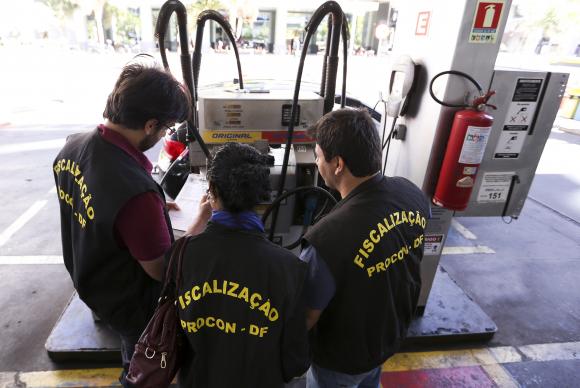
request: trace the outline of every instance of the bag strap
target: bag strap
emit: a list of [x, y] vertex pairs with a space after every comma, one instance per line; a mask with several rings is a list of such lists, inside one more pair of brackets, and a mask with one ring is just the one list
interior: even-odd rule
[[[175, 283], [176, 285], [175, 289], [176, 293], [180, 285], [181, 275], [181, 265], [184, 251], [190, 236], [184, 236], [176, 241], [170, 257], [170, 259], [166, 271], [163, 287], [161, 293], [162, 298], [166, 295], [167, 289], [171, 283]], [[172, 269], [174, 268], [174, 264], [177, 259], [177, 269], [176, 280], [174, 281], [171, 275]]]
[[181, 238], [181, 239], [185, 240], [180, 251], [179, 256], [177, 259], [177, 271], [175, 275], [176, 293], [177, 293], [181, 284], [182, 266], [183, 258], [185, 250], [185, 248], [191, 236], [188, 235]]

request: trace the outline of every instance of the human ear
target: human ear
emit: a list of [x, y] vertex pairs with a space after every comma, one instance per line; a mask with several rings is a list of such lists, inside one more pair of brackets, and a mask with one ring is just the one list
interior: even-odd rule
[[154, 133], [155, 132], [158, 125], [158, 120], [154, 119], [150, 119], [146, 121], [144, 129], [146, 135], [150, 135]]
[[335, 173], [336, 176], [341, 175], [345, 168], [345, 163], [343, 158], [339, 156], [336, 156]]

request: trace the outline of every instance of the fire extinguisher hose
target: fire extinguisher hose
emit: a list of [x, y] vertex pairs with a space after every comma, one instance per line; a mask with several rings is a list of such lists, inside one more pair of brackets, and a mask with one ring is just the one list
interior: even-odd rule
[[436, 79], [441, 76], [446, 74], [461, 76], [465, 78], [471, 82], [478, 90], [480, 95], [485, 95], [482, 86], [472, 77], [468, 74], [460, 71], [453, 70], [449, 70], [436, 74], [432, 79], [429, 86], [429, 91], [430, 95], [435, 101], [441, 105], [448, 107], [457, 108], [466, 108], [472, 106], [469, 104], [453, 104], [442, 101], [438, 99], [435, 95], [433, 91], [433, 85]]

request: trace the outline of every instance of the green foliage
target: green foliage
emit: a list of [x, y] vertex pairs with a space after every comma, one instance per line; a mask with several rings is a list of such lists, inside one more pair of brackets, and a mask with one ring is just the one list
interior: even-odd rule
[[190, 18], [190, 21], [194, 23], [197, 17], [202, 11], [211, 9], [216, 10], [224, 9], [224, 4], [219, 0], [196, 0], [187, 6], [187, 12]]
[[139, 17], [136, 13], [112, 5], [106, 2], [104, 9], [103, 16], [103, 22], [105, 26], [111, 26], [113, 16], [116, 20], [116, 35], [114, 39], [116, 43], [132, 43], [133, 38], [137, 37], [138, 33], [140, 30], [141, 22]]
[[48, 6], [48, 7], [52, 9], [56, 17], [62, 20], [71, 16], [73, 13], [79, 6], [78, 2], [73, 0], [39, 0], [44, 4]]
[[544, 35], [548, 35], [548, 36], [552, 33], [556, 33], [560, 32], [559, 26], [561, 22], [561, 18], [558, 13], [554, 7], [550, 7], [544, 16], [536, 22], [536, 26], [543, 28]]

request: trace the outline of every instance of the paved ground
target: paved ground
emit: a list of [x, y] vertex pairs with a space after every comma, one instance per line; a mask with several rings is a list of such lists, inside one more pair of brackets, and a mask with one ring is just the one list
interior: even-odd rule
[[[383, 385], [411, 387], [484, 386], [576, 387], [580, 373], [580, 241], [580, 136], [554, 130], [548, 142], [526, 205], [520, 219], [508, 225], [498, 218], [461, 218], [451, 231], [447, 248], [485, 246], [495, 253], [483, 254], [457, 254], [462, 250], [447, 249], [441, 263], [459, 285], [471, 296], [496, 323], [499, 330], [489, 343], [427, 349], [412, 349], [395, 357], [384, 366]], [[56, 365], [48, 358], [44, 349], [44, 342], [71, 294], [72, 285], [62, 264], [56, 194], [52, 189], [51, 163], [66, 136], [71, 133], [91, 129], [99, 119], [106, 94], [125, 58], [115, 57], [74, 56], [64, 53], [60, 60], [47, 59], [47, 73], [38, 72], [38, 62], [20, 63], [17, 58], [7, 57], [3, 64], [12, 66], [11, 72], [0, 72], [0, 80], [4, 86], [0, 104], [0, 233], [0, 275], [3, 285], [0, 295], [0, 387], [24, 382], [29, 386], [83, 385], [90, 381], [98, 386], [113, 385], [118, 370], [101, 368], [116, 365], [76, 364]], [[272, 58], [273, 63], [288, 69], [288, 79], [294, 79], [295, 57]], [[378, 59], [366, 65], [353, 59], [353, 74], [363, 73], [364, 66], [370, 66], [376, 74], [384, 64]], [[369, 82], [362, 76], [351, 84], [360, 91]], [[307, 71], [313, 81], [319, 80], [314, 56], [312, 70]], [[262, 72], [266, 78], [275, 76], [273, 67], [267, 65]], [[366, 89], [367, 103], [375, 97]], [[247, 63], [256, 64], [259, 59], [249, 57]], [[202, 77], [210, 77], [202, 66]], [[74, 369], [64, 375], [62, 369]], [[155, 149], [149, 154], [155, 158]]]

